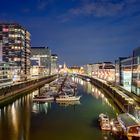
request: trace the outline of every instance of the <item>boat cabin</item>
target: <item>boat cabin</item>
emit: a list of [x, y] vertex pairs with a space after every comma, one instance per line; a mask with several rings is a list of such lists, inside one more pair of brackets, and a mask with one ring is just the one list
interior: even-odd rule
[[120, 124], [121, 125], [125, 135], [128, 137], [134, 137], [132, 136], [136, 137], [140, 137], [140, 121], [130, 114], [128, 113], [124, 113], [119, 115], [118, 116], [117, 118]]

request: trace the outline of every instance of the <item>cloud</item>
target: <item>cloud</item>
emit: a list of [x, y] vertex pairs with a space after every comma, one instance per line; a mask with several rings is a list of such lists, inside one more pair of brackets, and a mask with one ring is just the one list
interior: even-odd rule
[[123, 8], [123, 4], [119, 4], [107, 3], [102, 4], [104, 3], [90, 3], [88, 4], [87, 4], [83, 6], [77, 8], [73, 8], [69, 10], [69, 13], [73, 15], [73, 16], [86, 15], [84, 16], [88, 15], [92, 15], [100, 17], [101, 16], [109, 16], [119, 13]]
[[61, 16], [62, 21], [67, 21], [75, 17], [82, 16], [86, 16], [103, 17], [107, 17], [126, 14], [132, 13], [138, 11], [140, 5], [140, 1], [138, 0], [124, 0], [117, 2], [119, 1], [114, 2], [113, 0], [99, 0], [95, 2], [94, 0], [94, 2], [90, 0], [81, 0], [81, 2], [78, 6], [73, 8], [68, 9], [67, 13]]

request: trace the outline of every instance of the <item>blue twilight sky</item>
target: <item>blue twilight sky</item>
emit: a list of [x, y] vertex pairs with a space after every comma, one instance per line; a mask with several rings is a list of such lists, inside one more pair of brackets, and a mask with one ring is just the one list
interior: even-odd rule
[[92, 63], [102, 61], [113, 61], [121, 56], [128, 56], [132, 54], [132, 50], [140, 45], [140, 0], [0, 0], [0, 22], [16, 22], [24, 26], [31, 34], [31, 46], [49, 46], [52, 50], [52, 52], [58, 54], [61, 63], [65, 61], [67, 65], [82, 65], [88, 63]]

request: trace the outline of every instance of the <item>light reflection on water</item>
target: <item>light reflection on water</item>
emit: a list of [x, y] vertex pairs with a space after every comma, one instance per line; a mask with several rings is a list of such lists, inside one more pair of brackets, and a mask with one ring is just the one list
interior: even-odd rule
[[31, 95], [27, 95], [27, 96], [21, 98], [17, 100], [13, 103], [0, 109], [0, 140], [20, 140], [24, 139], [29, 140], [29, 134], [30, 122], [30, 118], [31, 102]]
[[12, 104], [0, 109], [0, 140], [39, 140], [37, 139], [44, 140], [87, 140], [99, 139], [102, 140], [106, 139], [113, 140], [115, 139], [108, 133], [101, 132], [98, 126], [97, 118], [99, 114], [103, 112], [108, 114], [111, 117], [115, 117], [119, 112], [112, 103], [110, 98], [109, 99], [98, 89], [89, 83], [76, 78], [74, 79], [81, 85], [78, 88], [78, 94], [82, 95], [81, 100], [77, 102], [65, 103], [41, 103], [43, 104], [36, 103], [32, 103], [33, 95], [38, 93], [38, 90], [34, 91], [33, 93], [19, 99]]
[[46, 115], [49, 107], [50, 105], [51, 107], [51, 103], [45, 102], [47, 103], [33, 103], [32, 108], [32, 112], [37, 114], [41, 112], [45, 113]]

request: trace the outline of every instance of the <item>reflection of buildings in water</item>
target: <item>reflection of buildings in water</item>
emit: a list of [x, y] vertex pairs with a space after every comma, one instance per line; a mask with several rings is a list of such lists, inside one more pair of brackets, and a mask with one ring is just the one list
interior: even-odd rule
[[115, 110], [116, 110], [114, 106], [114, 105], [111, 104], [106, 96], [102, 93], [101, 92], [99, 89], [94, 86], [92, 88], [92, 95], [97, 99], [102, 99], [102, 103], [105, 104], [107, 104], [109, 106], [116, 112]]
[[[11, 118], [11, 122], [13, 127], [13, 130], [15, 133], [16, 136], [19, 132], [18, 131], [18, 123], [19, 123], [17, 119], [18, 119], [18, 115], [19, 115], [16, 109], [17, 104], [16, 106], [16, 104], [11, 104], [13, 105], [9, 108], [8, 109], [9, 115], [11, 115], [10, 118]], [[17, 136], [17, 138], [18, 138], [18, 137]]]
[[[0, 130], [1, 134], [0, 135], [0, 139], [17, 140], [22, 139], [29, 140], [30, 116], [30, 95], [26, 95], [28, 96], [23, 97], [18, 100], [16, 100], [13, 104], [6, 106], [5, 107], [1, 109]], [[8, 129], [8, 132], [6, 132], [4, 131]]]
[[[96, 100], [97, 99], [101, 96], [101, 91], [93, 86], [92, 89], [92, 95], [95, 96]], [[102, 96], [103, 96], [103, 95], [102, 94]]]
[[81, 84], [84, 88], [84, 89], [87, 93], [91, 93], [92, 91], [92, 87], [91, 83], [87, 82], [88, 81], [84, 81], [81, 79], [80, 78], [78, 82], [80, 83], [80, 86]]
[[76, 79], [75, 77], [74, 77], [72, 77], [72, 81], [74, 81], [75, 83]]
[[76, 83], [80, 83], [79, 82], [80, 79], [76, 77], [72, 77], [72, 81]]
[[82, 86], [84, 83], [84, 81], [83, 80], [79, 80], [79, 82]]
[[92, 91], [92, 86], [89, 82], [85, 82], [85, 88], [87, 93], [91, 93]]
[[90, 83], [86, 81], [84, 81], [80, 79], [79, 78], [79, 83], [83, 86], [84, 86], [86, 92], [90, 93], [97, 99], [102, 99], [102, 103], [105, 104], [109, 105], [116, 113], [116, 109], [115, 109], [114, 105], [112, 105], [109, 101], [107, 97], [105, 97], [105, 96], [100, 90]]
[[47, 114], [48, 108], [52, 107], [51, 106], [51, 103], [46, 102], [44, 103], [33, 103], [32, 110], [32, 112], [37, 113], [43, 112], [43, 113]]

